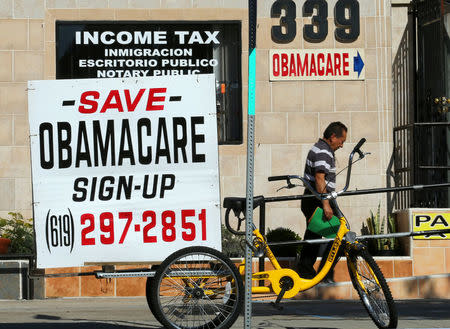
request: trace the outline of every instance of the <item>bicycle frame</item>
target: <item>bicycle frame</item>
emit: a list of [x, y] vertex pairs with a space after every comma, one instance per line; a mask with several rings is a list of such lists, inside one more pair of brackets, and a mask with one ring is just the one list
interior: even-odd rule
[[[261, 247], [271, 263], [274, 269], [272, 270], [257, 272], [252, 274], [252, 281], [266, 280], [270, 282], [270, 286], [252, 286], [252, 292], [256, 294], [270, 293], [273, 292], [278, 295], [277, 302], [282, 298], [289, 298], [294, 297], [297, 293], [311, 288], [321, 282], [331, 269], [343, 242], [344, 237], [350, 230], [347, 220], [335, 202], [336, 198], [341, 194], [346, 191], [349, 185], [354, 154], [359, 153], [359, 159], [365, 158], [365, 154], [359, 148], [366, 142], [364, 137], [357, 144], [349, 156], [346, 183], [342, 191], [322, 194], [317, 193], [313, 187], [302, 177], [295, 175], [273, 176], [268, 178], [269, 181], [287, 180], [287, 184], [286, 188], [292, 188], [301, 185], [292, 184], [290, 179], [298, 179], [302, 181], [305, 187], [309, 190], [320, 200], [329, 200], [333, 203], [335, 214], [339, 219], [340, 223], [339, 229], [328, 254], [324, 265], [318, 273], [311, 279], [301, 278], [294, 270], [290, 269], [282, 268], [262, 235], [257, 228], [253, 225], [253, 234], [255, 237], [252, 248], [257, 251]], [[237, 202], [233, 205], [230, 201], [230, 207], [235, 211], [236, 217], [243, 206]], [[353, 240], [345, 242], [345, 246], [344, 251], [347, 257], [348, 250], [348, 246], [354, 246], [358, 244]], [[228, 218], [229, 210], [227, 210], [226, 217], [226, 225], [230, 232], [237, 234], [242, 234], [237, 231], [233, 230], [229, 224]], [[239, 266], [239, 273], [244, 276], [245, 268], [245, 260]]]
[[[242, 277], [245, 273], [245, 261], [240, 264], [237, 269], [228, 257], [210, 247], [187, 247], [176, 252], [167, 258], [156, 272], [154, 280], [161, 288], [151, 290], [153, 282], [147, 280], [147, 288], [151, 294], [147, 301], [156, 318], [167, 326], [179, 328], [173, 321], [184, 322], [189, 321], [205, 323], [194, 328], [213, 327], [231, 327], [243, 307], [244, 289]], [[251, 229], [255, 238], [251, 241], [245, 240], [246, 244], [252, 249], [254, 257], [267, 256], [274, 269], [257, 272], [252, 274], [252, 281], [263, 281], [267, 285], [247, 287], [253, 294], [267, 294], [274, 293], [278, 296], [272, 306], [280, 310], [279, 302], [283, 299], [293, 297], [302, 291], [312, 288], [323, 280], [339, 257], [341, 246], [347, 259], [347, 265], [351, 281], [370, 316], [379, 328], [396, 328], [398, 319], [392, 295], [384, 277], [375, 261], [362, 244], [356, 241], [356, 232], [351, 232], [348, 222], [336, 203], [336, 198], [348, 188], [353, 155], [357, 152], [362, 159], [365, 155], [359, 150], [365, 140], [361, 139], [350, 155], [346, 185], [342, 191], [320, 194], [314, 190], [306, 180], [301, 177], [294, 175], [268, 177], [268, 181], [287, 180], [287, 189], [299, 186], [291, 183], [290, 179], [300, 179], [318, 200], [329, 200], [334, 214], [339, 220], [339, 227], [334, 239], [310, 241], [307, 243], [324, 243], [332, 241], [330, 250], [323, 260], [324, 265], [312, 279], [301, 278], [294, 270], [281, 266], [261, 233], [252, 222]], [[244, 235], [240, 230], [241, 219], [240, 215], [243, 211], [246, 199], [241, 198], [231, 198], [223, 201], [226, 209], [225, 225], [233, 234]], [[229, 216], [231, 209], [238, 219], [237, 231], [230, 227]], [[256, 198], [253, 201], [253, 208], [257, 207], [261, 201]], [[329, 236], [329, 232], [319, 231], [322, 235]], [[162, 284], [163, 279], [167, 279], [166, 284]], [[209, 311], [205, 311], [206, 304]]]
[[[344, 237], [349, 231], [345, 217], [340, 217], [340, 226], [327, 257], [325, 264], [315, 277], [311, 279], [302, 278], [294, 270], [281, 267], [278, 261], [268, 245], [264, 242], [264, 251], [274, 269], [260, 272], [253, 273], [252, 278], [253, 281], [264, 280], [268, 280], [271, 285], [270, 286], [252, 286], [252, 293], [259, 294], [264, 294], [271, 293], [280, 294], [282, 288], [280, 284], [281, 279], [291, 278], [292, 282], [292, 287], [284, 293], [283, 298], [292, 298], [299, 292], [309, 289], [320, 283], [330, 270], [336, 258]], [[256, 238], [256, 241], [266, 241], [257, 228], [253, 229], [253, 234]], [[245, 259], [239, 266], [239, 271], [241, 275], [244, 275], [245, 267]]]

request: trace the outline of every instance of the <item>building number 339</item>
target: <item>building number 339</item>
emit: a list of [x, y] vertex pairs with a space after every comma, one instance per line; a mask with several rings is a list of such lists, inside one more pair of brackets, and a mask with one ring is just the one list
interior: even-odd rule
[[[358, 37], [360, 33], [359, 8], [359, 4], [357, 0], [338, 0], [335, 5], [334, 9], [335, 37], [337, 41], [347, 43], [355, 41]], [[279, 43], [288, 43], [294, 40], [297, 34], [296, 13], [296, 3], [292, 0], [276, 0], [271, 7], [271, 18], [280, 18], [279, 25], [272, 26], [271, 33], [273, 41]], [[306, 0], [303, 6], [303, 17], [311, 17], [311, 23], [303, 26], [303, 36], [306, 41], [317, 43], [323, 41], [327, 37], [328, 31], [328, 5], [326, 0]], [[284, 15], [282, 17], [282, 11], [284, 11]]]

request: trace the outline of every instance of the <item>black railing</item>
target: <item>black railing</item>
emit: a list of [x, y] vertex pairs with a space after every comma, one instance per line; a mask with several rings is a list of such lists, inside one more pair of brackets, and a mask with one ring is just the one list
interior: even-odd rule
[[[412, 146], [414, 139], [414, 131], [412, 125], [415, 121], [414, 111], [416, 102], [416, 76], [415, 63], [416, 59], [415, 48], [416, 46], [414, 9], [411, 6], [408, 10], [408, 22], [399, 45], [398, 50], [393, 62], [392, 72], [393, 78], [394, 114], [394, 122], [393, 139], [394, 145], [392, 167], [389, 171], [393, 171], [394, 183], [395, 186], [407, 186], [414, 183], [413, 172], [413, 151]], [[389, 210], [398, 209], [405, 209], [411, 206], [411, 191], [403, 191], [388, 196], [389, 205]], [[390, 186], [390, 180], [388, 180], [386, 185]]]
[[[449, 106], [439, 101], [445, 93], [445, 66], [449, 56], [445, 54], [444, 44], [450, 42], [443, 26], [443, 8], [440, 0], [413, 0], [408, 9], [408, 22], [393, 63], [394, 116], [393, 127], [394, 125], [393, 175], [396, 187], [415, 184], [435, 184], [448, 182], [450, 166], [449, 148], [450, 144], [450, 127], [448, 117]], [[406, 191], [395, 194], [393, 198], [394, 202], [393, 206], [389, 205], [390, 209], [403, 209], [413, 207], [423, 207], [438, 208], [450, 206], [450, 192], [448, 188], [438, 190]]]
[[[447, 141], [450, 137], [450, 122], [435, 122], [433, 123], [414, 123], [394, 128], [394, 148], [397, 152], [397, 156], [395, 160], [395, 177], [396, 185], [425, 184], [434, 184], [445, 183], [449, 181], [449, 170], [450, 172], [448, 145]], [[445, 208], [449, 206], [449, 189], [406, 191], [397, 194], [395, 198], [396, 209], [403, 209], [413, 207], [422, 207]]]

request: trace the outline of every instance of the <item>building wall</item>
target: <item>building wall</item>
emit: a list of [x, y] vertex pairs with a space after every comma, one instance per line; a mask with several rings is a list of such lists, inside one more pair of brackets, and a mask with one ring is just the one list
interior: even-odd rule
[[[359, 38], [354, 43], [344, 44], [334, 40], [333, 9], [337, 0], [328, 1], [329, 25], [327, 39], [317, 45], [303, 40], [302, 26], [310, 20], [301, 18], [301, 10], [305, 0], [295, 0], [297, 7], [297, 37], [289, 44], [276, 44], [270, 38], [270, 28], [279, 21], [270, 17], [270, 8], [275, 0], [258, 0], [256, 99], [255, 195], [271, 196], [289, 194], [301, 194], [302, 190], [275, 193], [279, 185], [267, 181], [267, 176], [285, 174], [302, 174], [306, 154], [330, 121], [340, 120], [349, 127], [347, 145], [337, 152], [338, 168], [346, 167], [348, 153], [361, 137], [368, 138], [363, 150], [373, 153], [354, 167], [350, 190], [386, 186], [386, 172], [392, 152], [392, 109], [391, 66], [407, 21], [407, 8], [391, 6], [390, 0], [359, 0], [361, 31]], [[26, 87], [28, 80], [55, 78], [55, 20], [242, 20], [243, 114], [247, 109], [248, 28], [247, 1], [243, 0], [0, 0], [0, 196], [0, 217], [11, 211], [21, 211], [27, 219], [32, 213], [31, 175]], [[363, 81], [289, 82], [269, 82], [268, 49], [281, 48], [305, 49], [318, 48], [348, 48], [364, 48], [365, 53], [366, 77]], [[405, 277], [449, 272], [449, 247], [446, 241], [413, 241], [411, 257], [378, 261], [387, 277]], [[98, 280], [84, 277], [46, 278], [46, 297], [77, 296], [135, 296], [144, 294], [143, 286], [145, 279]], [[244, 144], [219, 146], [221, 197], [245, 195], [246, 167], [246, 117], [244, 114]], [[340, 199], [341, 208], [349, 218], [354, 231], [359, 232], [362, 220], [381, 203], [384, 213], [386, 206], [386, 197], [383, 193], [356, 197], [344, 197]], [[297, 201], [267, 205], [267, 227], [274, 228], [279, 226], [290, 227], [302, 235], [306, 226]], [[411, 295], [411, 291], [430, 290], [420, 281], [416, 280], [417, 290], [392, 281], [391, 286], [397, 298], [412, 298], [430, 296], [426, 294]], [[97, 267], [50, 269], [47, 273], [87, 272], [101, 269]], [[433, 258], [437, 252], [443, 261], [433, 267], [428, 266], [427, 259]], [[355, 298], [349, 283], [342, 298]], [[338, 178], [338, 185], [343, 186], [344, 174]], [[441, 290], [441, 297], [448, 296], [448, 290]], [[448, 277], [438, 279], [448, 286]], [[321, 298], [327, 298], [318, 292], [312, 292]], [[406, 3], [402, 0], [391, 0], [395, 3]], [[337, 281], [349, 281], [346, 276]], [[345, 273], [345, 263], [340, 265]]]
[[[269, 196], [302, 193], [302, 189], [276, 193], [277, 183], [268, 183], [267, 176], [285, 174], [302, 174], [306, 155], [312, 144], [318, 139], [329, 122], [339, 120], [345, 123], [349, 129], [346, 146], [337, 152], [338, 171], [346, 166], [348, 153], [361, 137], [368, 138], [364, 150], [373, 154], [355, 165], [350, 188], [370, 188], [386, 186], [386, 172], [392, 151], [391, 58], [391, 9], [389, 0], [359, 0], [361, 32], [358, 39], [351, 43], [340, 43], [334, 39], [333, 10], [336, 0], [328, 1], [328, 38], [321, 43], [313, 44], [303, 39], [302, 27], [311, 20], [300, 16], [304, 1], [295, 0], [297, 8], [297, 35], [293, 43], [277, 44], [270, 39], [270, 28], [279, 21], [269, 17], [273, 0], [258, 0], [256, 99], [255, 195]], [[219, 147], [222, 197], [245, 195], [246, 168], [246, 133], [248, 46], [248, 32], [247, 1], [239, 0], [96, 0], [13, 0], [0, 2], [0, 105], [0, 216], [13, 210], [22, 212], [26, 217], [32, 213], [31, 179], [26, 84], [29, 79], [55, 79], [55, 20], [242, 20], [244, 144], [240, 145], [223, 145]], [[365, 52], [366, 78], [361, 81], [315, 81], [269, 82], [268, 51], [274, 48], [363, 48]], [[384, 210], [386, 197], [383, 193], [363, 196], [341, 198], [340, 203], [343, 211], [349, 218], [354, 230], [359, 232], [362, 220], [381, 203]], [[267, 205], [267, 227], [288, 226], [303, 235], [304, 221], [297, 201]], [[338, 186], [343, 186], [344, 172], [338, 179]]]

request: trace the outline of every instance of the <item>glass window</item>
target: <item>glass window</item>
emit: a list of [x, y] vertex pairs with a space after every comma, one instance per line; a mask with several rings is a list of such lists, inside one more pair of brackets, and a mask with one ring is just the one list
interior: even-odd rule
[[168, 75], [214, 73], [216, 78], [216, 94], [219, 144], [242, 144], [242, 94], [241, 71], [241, 21], [201, 22], [181, 22], [163, 21], [159, 22], [131, 21], [56, 21], [56, 79], [138, 77]]

